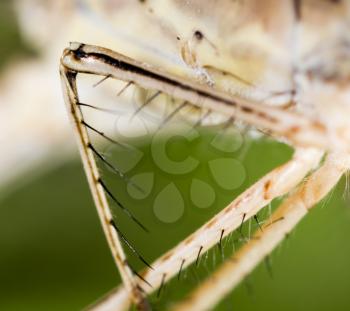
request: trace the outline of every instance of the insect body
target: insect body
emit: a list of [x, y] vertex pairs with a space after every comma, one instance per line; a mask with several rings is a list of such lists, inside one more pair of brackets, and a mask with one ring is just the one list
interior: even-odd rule
[[[158, 30], [168, 36], [170, 49], [177, 49], [181, 65], [175, 69], [169, 65], [169, 71], [137, 61], [105, 48], [75, 42], [64, 51], [61, 61], [61, 75], [66, 104], [77, 135], [81, 153], [88, 179], [105, 233], [125, 286], [99, 305], [96, 310], [122, 309], [130, 304], [129, 298], [143, 309], [149, 308], [144, 298], [144, 293], [150, 293], [178, 273], [211, 247], [276, 198], [288, 194], [287, 198], [255, 236], [211, 277], [196, 290], [190, 299], [175, 307], [176, 310], [207, 310], [233, 287], [289, 233], [310, 208], [326, 196], [350, 166], [350, 123], [348, 118], [350, 111], [350, 36], [348, 30], [350, 23], [350, 4], [346, 1], [316, 1], [312, 0], [296, 1], [229, 1], [222, 0], [204, 7], [199, 1], [164, 1], [161, 5], [154, 1], [130, 5], [158, 18], [166, 8], [185, 7], [185, 12], [176, 14], [179, 20], [183, 19], [187, 23], [164, 22]], [[295, 154], [289, 162], [267, 174], [244, 192], [219, 214], [177, 246], [151, 265], [134, 250], [113, 219], [105, 196], [110, 196], [116, 200], [104, 183], [96, 166], [95, 158], [103, 158], [90, 142], [88, 130], [95, 130], [85, 122], [83, 111], [87, 106], [79, 100], [76, 78], [81, 72], [124, 81], [126, 86], [133, 85], [154, 91], [154, 97], [162, 93], [180, 101], [180, 108], [189, 105], [210, 113], [220, 114], [229, 121], [238, 120], [270, 135], [286, 142], [295, 148]], [[141, 275], [131, 269], [121, 245], [122, 239], [148, 267]], [[213, 26], [209, 31], [202, 30], [204, 21], [211, 22]], [[186, 77], [179, 76], [180, 68], [187, 68]], [[219, 33], [227, 38], [222, 44], [218, 39]], [[129, 5], [118, 0], [121, 10]], [[151, 286], [141, 289], [140, 280]], [[122, 207], [126, 213], [138, 223], [134, 216]], [[307, 174], [311, 174], [306, 182], [300, 184]], [[314, 172], [321, 162], [324, 155], [324, 163]], [[224, 19], [217, 18], [224, 12]], [[103, 137], [108, 138], [105, 134], [97, 131]], [[150, 102], [146, 101], [141, 109]]]

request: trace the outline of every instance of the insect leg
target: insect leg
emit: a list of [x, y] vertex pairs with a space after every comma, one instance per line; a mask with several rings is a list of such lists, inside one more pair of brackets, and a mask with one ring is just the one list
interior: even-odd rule
[[177, 311], [186, 311], [195, 310], [197, 311], [210, 310], [228, 293], [237, 285], [254, 269], [256, 265], [268, 255], [295, 227], [298, 223], [308, 212], [313, 207], [329, 193], [346, 171], [350, 169], [350, 154], [345, 154], [334, 153], [329, 155], [324, 164], [305, 181], [295, 192], [291, 194], [271, 216], [271, 220], [267, 224], [263, 226], [263, 230], [257, 230], [255, 236], [236, 253], [232, 256], [232, 260], [228, 260], [193, 292], [190, 297], [170, 310]]
[[[242, 221], [242, 215], [246, 214], [245, 221], [254, 216], [260, 209], [267, 205], [275, 198], [285, 194], [298, 185], [308, 172], [318, 165], [323, 153], [314, 149], [297, 149], [292, 159], [288, 162], [270, 172], [245, 191], [229, 205], [195, 232], [188, 237], [153, 263], [154, 270], [146, 269], [142, 275], [144, 278], [152, 284], [153, 288], [145, 288], [148, 295], [160, 286], [165, 275], [165, 281], [177, 275], [180, 269], [183, 270], [189, 265], [197, 260], [199, 248], [203, 254], [210, 248], [219, 243], [221, 239], [229, 234], [240, 226]], [[90, 309], [96, 311], [112, 311], [114, 307], [123, 310], [122, 307], [126, 304], [127, 296], [127, 292], [123, 287], [118, 290], [101, 301]]]
[[90, 187], [104, 232], [114, 260], [120, 272], [121, 276], [129, 297], [138, 305], [144, 305], [144, 297], [138, 288], [131, 269], [127, 263], [126, 256], [122, 247], [121, 241], [107, 201], [105, 192], [95, 160], [93, 151], [90, 147], [90, 143], [87, 130], [83, 123], [83, 117], [79, 105], [78, 93], [76, 86], [76, 78], [77, 72], [71, 71], [61, 65], [60, 70], [63, 92], [69, 115], [71, 121], [75, 131], [83, 163]]
[[[333, 139], [326, 124], [322, 120], [310, 118], [298, 113], [271, 106], [258, 102], [250, 101], [221, 92], [211, 87], [178, 77], [169, 75], [161, 71], [131, 59], [118, 53], [104, 48], [78, 43], [73, 43], [70, 48], [65, 50], [61, 60], [65, 67], [75, 71], [106, 76], [127, 82], [131, 82], [143, 88], [155, 90], [188, 102], [195, 106], [220, 113], [228, 117], [232, 117], [278, 137], [286, 139], [294, 145], [304, 147], [315, 147], [326, 150], [333, 150], [337, 148], [344, 148], [344, 145]], [[349, 137], [338, 137], [343, 143]]]

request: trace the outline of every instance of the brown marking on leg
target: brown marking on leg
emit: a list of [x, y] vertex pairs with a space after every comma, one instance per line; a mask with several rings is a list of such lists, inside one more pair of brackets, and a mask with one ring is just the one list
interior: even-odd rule
[[192, 235], [186, 239], [184, 243], [186, 244], [184, 245], [187, 245], [193, 241], [194, 237], [194, 235]]
[[173, 256], [173, 252], [169, 252], [163, 257], [162, 258], [161, 262], [162, 260], [162, 262], [166, 261], [171, 257]]
[[269, 180], [265, 182], [264, 187], [264, 198], [265, 200], [269, 200], [269, 193], [268, 193], [271, 188], [272, 181], [270, 180]]
[[208, 223], [206, 224], [205, 228], [209, 229], [210, 228], [214, 225], [215, 225], [215, 224], [217, 221], [217, 219], [215, 218], [213, 219]]

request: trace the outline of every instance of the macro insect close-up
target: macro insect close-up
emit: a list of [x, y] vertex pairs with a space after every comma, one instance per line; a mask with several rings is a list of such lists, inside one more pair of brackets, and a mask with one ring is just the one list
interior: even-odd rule
[[[346, 310], [348, 300], [350, 248], [348, 244], [350, 214], [348, 208], [348, 175], [350, 161], [350, 1], [312, 0], [218, 0], [214, 1], [184, 0], [85, 0], [54, 2], [41, 0], [17, 1], [16, 10], [23, 37], [35, 47], [27, 47], [35, 64], [9, 65], [3, 76], [3, 114], [11, 129], [3, 144], [13, 146], [0, 164], [5, 173], [0, 182], [4, 215], [2, 225], [3, 265], [3, 293], [1, 310], [236, 310]], [[19, 209], [31, 205], [31, 211]], [[18, 51], [24, 49], [18, 41]], [[24, 100], [27, 108], [22, 114]]]

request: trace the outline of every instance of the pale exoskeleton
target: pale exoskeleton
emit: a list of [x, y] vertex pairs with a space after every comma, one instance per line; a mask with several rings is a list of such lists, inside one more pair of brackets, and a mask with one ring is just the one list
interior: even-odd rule
[[[251, 271], [295, 226], [307, 211], [327, 195], [350, 166], [350, 123], [348, 119], [350, 111], [350, 36], [348, 31], [350, 24], [350, 5], [349, 1], [310, 0], [228, 1], [224, 0], [206, 3], [199, 1], [150, 1], [135, 2], [121, 1], [109, 1], [93, 3], [95, 18], [116, 21], [115, 34], [124, 45], [133, 44], [133, 37], [142, 36], [131, 58], [106, 48], [74, 42], [63, 53], [60, 69], [65, 99], [77, 137], [88, 180], [112, 253], [125, 285], [96, 306], [96, 310], [123, 310], [133, 302], [143, 309], [149, 308], [145, 296], [158, 288], [193, 262], [203, 253], [221, 240], [277, 197], [288, 195], [281, 205], [249, 241], [193, 292], [190, 298], [174, 306], [174, 310], [209, 310]], [[124, 81], [127, 86], [134, 85], [173, 97], [183, 105], [222, 116], [222, 120], [231, 121], [238, 120], [295, 147], [295, 154], [290, 161], [270, 172], [245, 191], [220, 213], [182, 242], [152, 264], [136, 278], [126, 259], [120, 240], [127, 241], [114, 222], [106, 197], [110, 194], [97, 169], [95, 158], [101, 156], [90, 142], [88, 131], [97, 131], [86, 123], [83, 114], [86, 105], [79, 100], [76, 78], [81, 72]], [[145, 15], [141, 23], [129, 23], [133, 16]], [[134, 60], [139, 49], [144, 51], [142, 60]], [[143, 281], [152, 286], [141, 287]], [[105, 133], [99, 132], [105, 138]]]

